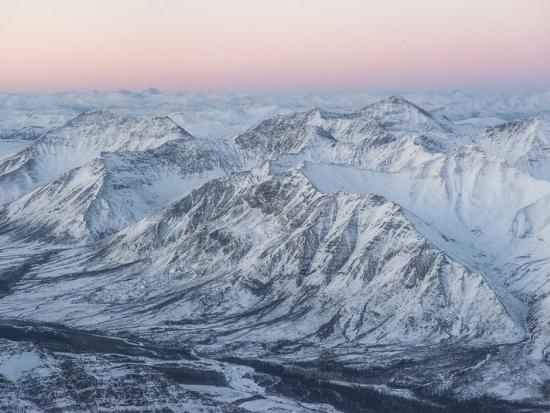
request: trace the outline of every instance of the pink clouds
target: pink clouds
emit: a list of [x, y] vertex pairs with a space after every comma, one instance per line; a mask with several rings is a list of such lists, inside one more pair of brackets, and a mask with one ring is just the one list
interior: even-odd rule
[[0, 90], [31, 90], [144, 88], [150, 86], [180, 90], [261, 89], [462, 87], [517, 85], [549, 85], [550, 79], [550, 3], [543, 0], [443, 0], [282, 0], [278, 1], [232, 0], [221, 1], [159, 0], [70, 1], [64, 0], [6, 0], [0, 3]]

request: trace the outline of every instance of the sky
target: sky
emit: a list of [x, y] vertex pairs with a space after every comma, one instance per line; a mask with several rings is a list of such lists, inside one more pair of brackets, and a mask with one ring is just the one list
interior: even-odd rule
[[153, 87], [166, 91], [269, 91], [471, 89], [514, 88], [550, 88], [550, 0], [13, 0], [0, 0], [0, 91], [21, 92], [47, 92], [65, 90], [116, 90], [122, 88], [137, 90]]

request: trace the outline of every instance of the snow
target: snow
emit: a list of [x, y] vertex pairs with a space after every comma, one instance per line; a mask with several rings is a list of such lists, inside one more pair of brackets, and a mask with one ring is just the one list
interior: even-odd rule
[[[279, 343], [293, 341], [285, 350], [289, 360], [308, 359], [319, 353], [339, 354], [347, 362], [368, 357], [381, 362], [392, 352], [345, 354], [346, 346], [396, 348], [414, 353], [424, 346], [461, 346], [496, 349], [491, 354], [458, 366], [443, 366], [441, 386], [455, 387], [458, 395], [494, 394], [507, 400], [539, 397], [550, 349], [550, 259], [548, 255], [550, 187], [549, 92], [540, 92], [507, 97], [456, 93], [378, 97], [360, 93], [295, 96], [189, 95], [123, 91], [112, 93], [33, 96], [36, 114], [27, 118], [28, 97], [0, 93], [6, 117], [2, 134], [33, 137], [26, 148], [0, 161], [0, 270], [11, 277], [0, 301], [0, 311], [14, 317], [144, 337], [187, 344], [211, 351], [225, 347], [240, 348], [251, 357], [276, 356]], [[277, 409], [332, 411], [330, 406], [310, 406], [270, 394], [251, 377], [252, 368], [233, 365], [222, 368], [232, 389], [196, 385], [195, 390], [222, 404], [242, 400], [241, 407], [254, 411]], [[0, 373], [15, 382], [40, 366], [40, 356], [29, 352], [3, 355]], [[400, 397], [414, 398], [409, 389], [397, 390], [384, 383], [373, 383], [370, 389]], [[0, 140], [6, 149], [24, 145], [22, 141]], [[98, 105], [114, 111], [94, 110], [73, 116]]]
[[33, 352], [23, 352], [23, 353], [11, 355], [7, 354], [3, 354], [0, 358], [0, 374], [9, 380], [13, 381], [17, 381], [32, 371], [42, 366], [43, 362], [37, 353]]
[[26, 140], [10, 139], [0, 139], [0, 160], [8, 157], [20, 151], [31, 144], [31, 141]]
[[158, 117], [142, 119], [125, 118], [105, 111], [91, 111], [79, 115], [61, 127], [51, 129], [20, 152], [0, 162], [0, 183], [5, 189], [0, 195], [0, 204], [10, 202], [33, 189], [58, 177], [69, 170], [83, 165], [101, 155], [102, 152], [110, 152], [119, 150], [138, 151], [155, 148], [171, 140], [190, 139], [193, 137], [167, 117]]
[[[146, 91], [121, 91], [115, 92], [96, 91], [92, 92], [64, 92], [52, 94], [22, 94], [0, 93], [0, 137], [8, 136], [18, 129], [31, 126], [40, 127], [43, 131], [62, 124], [82, 112], [100, 108], [127, 116], [145, 116], [168, 115], [195, 136], [206, 138], [216, 138], [238, 133], [271, 116], [307, 110], [318, 106], [330, 111], [344, 112], [356, 110], [382, 99], [385, 95], [362, 92], [347, 92], [292, 94], [197, 94], [167, 93], [151, 94]], [[550, 91], [538, 91], [505, 96], [500, 94], [453, 92], [427, 93], [399, 93], [404, 97], [430, 112], [464, 124], [469, 123], [477, 127], [491, 126], [512, 119], [550, 111]]]

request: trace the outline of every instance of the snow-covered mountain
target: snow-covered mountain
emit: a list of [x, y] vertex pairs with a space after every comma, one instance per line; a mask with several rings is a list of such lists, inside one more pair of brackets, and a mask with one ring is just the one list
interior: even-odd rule
[[45, 128], [38, 126], [24, 126], [14, 130], [4, 130], [0, 131], [0, 139], [11, 140], [32, 140], [37, 139], [40, 135], [44, 133]]
[[167, 117], [161, 117], [141, 119], [127, 118], [103, 111], [91, 111], [80, 115], [60, 127], [53, 128], [20, 152], [0, 162], [0, 184], [3, 190], [0, 196], [0, 204], [4, 204], [76, 167], [80, 166], [96, 158], [103, 152], [111, 152], [119, 150], [138, 151], [157, 147], [170, 140], [183, 139], [191, 139], [193, 137]]
[[234, 142], [241, 149], [254, 152], [263, 158], [274, 159], [283, 156], [293, 162], [304, 160], [343, 164], [366, 168], [392, 171], [417, 166], [460, 143], [461, 139], [454, 131], [450, 122], [435, 117], [408, 101], [394, 96], [368, 106], [358, 112], [344, 113], [328, 112], [318, 109], [292, 115], [281, 115], [262, 122], [242, 134], [235, 137]]
[[[116, 315], [109, 319], [108, 328], [127, 329], [185, 322], [195, 339], [209, 340], [221, 333], [225, 340], [247, 340], [269, 342], [284, 340], [311, 340], [332, 343], [354, 341], [372, 344], [414, 344], [466, 340], [470, 343], [519, 342], [526, 333], [508, 315], [505, 308], [480, 274], [473, 273], [455, 262], [420, 235], [399, 207], [381, 197], [342, 194], [327, 195], [319, 191], [297, 170], [271, 176], [246, 173], [211, 181], [166, 209], [129, 227], [114, 237], [80, 252], [85, 258], [77, 264], [99, 274], [106, 274], [121, 266], [128, 266], [107, 277], [86, 275], [63, 286], [52, 281], [64, 278], [63, 272], [73, 272], [74, 251], [67, 266], [60, 260], [53, 271], [37, 266], [36, 280], [47, 280], [54, 286], [56, 318], [66, 309], [72, 313], [76, 307], [82, 306], [78, 316], [65, 314], [60, 319], [78, 325], [94, 323], [94, 306], [117, 305], [124, 316], [118, 322]], [[27, 318], [34, 310], [36, 289], [27, 284], [21, 291], [6, 298], [0, 305], [12, 306], [12, 299], [28, 303], [22, 312]], [[49, 305], [42, 304], [32, 317], [51, 322]], [[80, 285], [78, 293], [66, 294], [64, 290], [76, 282]], [[44, 286], [40, 291], [40, 301], [49, 294], [50, 289]], [[127, 277], [139, 268], [140, 277]], [[63, 299], [69, 299], [73, 304], [65, 307]]]
[[149, 215], [207, 181], [223, 175], [240, 166], [238, 162], [230, 162], [223, 153], [218, 150], [216, 145], [196, 139], [179, 139], [168, 141], [157, 148], [141, 151], [102, 152], [97, 158], [24, 195], [0, 211], [0, 233], [20, 238], [22, 234], [29, 239], [46, 239], [52, 242], [91, 242], [116, 232], [139, 219]]
[[[367, 97], [361, 106], [355, 99], [328, 108], [304, 110], [305, 102], [324, 100], [310, 95], [294, 102], [295, 113], [276, 105], [274, 96], [263, 100], [275, 106], [262, 112], [253, 99], [242, 96], [231, 100], [231, 105], [243, 105], [243, 118], [252, 106], [268, 117], [252, 126], [218, 139], [196, 139], [167, 117], [130, 118], [103, 111], [87, 112], [43, 134], [20, 152], [0, 162], [0, 311], [19, 321], [0, 326], [0, 347], [32, 362], [34, 373], [14, 375], [0, 365], [0, 374], [13, 384], [8, 397], [31, 393], [26, 376], [39, 381], [35, 344], [14, 345], [1, 341], [20, 336], [23, 343], [55, 343], [45, 332], [69, 328], [63, 335], [80, 337], [90, 330], [122, 340], [112, 353], [135, 357], [150, 348], [144, 372], [151, 373], [170, 349], [192, 348], [193, 361], [170, 361], [185, 373], [161, 373], [151, 386], [162, 401], [195, 388], [194, 408], [211, 405], [231, 411], [232, 402], [261, 411], [266, 406], [294, 411], [364, 411], [367, 399], [381, 411], [403, 406], [420, 411], [453, 411], [458, 404], [463, 411], [534, 410], [549, 407], [548, 391], [550, 344], [550, 226], [549, 125], [542, 94], [513, 99], [478, 98], [459, 93], [448, 95], [390, 97], [375, 101]], [[138, 95], [120, 91], [121, 99], [162, 102], [168, 98], [153, 90]], [[206, 365], [219, 390], [206, 389], [192, 379]], [[115, 381], [87, 362], [79, 367], [108, 387]], [[96, 356], [92, 356], [106, 371], [119, 363], [119, 357]], [[73, 396], [66, 391], [48, 405], [52, 407]], [[125, 394], [138, 385], [125, 374]], [[53, 365], [59, 365], [58, 357], [39, 353]], [[140, 395], [135, 404], [141, 406], [154, 396]], [[178, 120], [199, 116], [198, 112], [179, 115]], [[109, 403], [109, 396], [100, 392], [102, 403]], [[30, 328], [37, 337], [20, 334]], [[43, 377], [59, 377], [50, 369]], [[239, 390], [244, 400], [231, 397]], [[203, 107], [218, 107], [210, 100]]]
[[515, 121], [495, 126], [490, 128], [478, 137], [476, 141], [484, 151], [494, 156], [504, 160], [509, 164], [530, 174], [539, 179], [550, 180], [550, 115], [542, 115], [535, 118], [529, 118]]
[[540, 339], [544, 348], [550, 343], [546, 321], [550, 315], [550, 306], [540, 310], [536, 318], [532, 312], [532, 305], [544, 298], [549, 291], [540, 274], [548, 269], [546, 245], [548, 241], [545, 214], [537, 215], [533, 211], [541, 212], [550, 193], [550, 182], [538, 180], [514, 168], [509, 167], [504, 161], [493, 159], [473, 148], [455, 152], [427, 163], [420, 169], [392, 173], [364, 170], [343, 166], [306, 163], [304, 173], [325, 193], [337, 193], [341, 191], [379, 194], [401, 205], [413, 214], [411, 218], [421, 233], [450, 256], [470, 269], [482, 273], [507, 309], [508, 313], [521, 325], [530, 326], [534, 339]]
[[[335, 92], [290, 94], [270, 93], [257, 94], [227, 93], [198, 94], [118, 90], [120, 91], [62, 92], [51, 94], [26, 94], [0, 93], [0, 145], [3, 138], [26, 128], [34, 128], [44, 131], [63, 124], [80, 113], [100, 108], [133, 117], [168, 115], [196, 137], [215, 138], [236, 134], [267, 118], [280, 114], [288, 114], [318, 107], [335, 112], [352, 112], [368, 104], [376, 102], [390, 95], [361, 92]], [[414, 93], [397, 92], [402, 96], [435, 115], [448, 118], [455, 122], [455, 126], [473, 133], [486, 127], [525, 117], [534, 116], [547, 111], [550, 104], [550, 90], [505, 95], [494, 93], [473, 93], [462, 91]]]

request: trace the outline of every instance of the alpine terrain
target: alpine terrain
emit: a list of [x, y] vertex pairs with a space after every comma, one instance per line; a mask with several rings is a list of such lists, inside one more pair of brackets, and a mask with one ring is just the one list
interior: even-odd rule
[[[91, 107], [52, 106], [41, 117], [6, 111], [0, 148], [0, 412], [455, 412], [550, 411], [550, 94], [481, 100], [460, 93], [382, 97], [362, 96], [307, 97], [277, 101], [269, 97], [211, 98], [195, 104], [193, 111], [155, 90], [138, 94], [103, 95], [66, 97]], [[111, 102], [127, 102], [128, 110], [107, 110]]]

